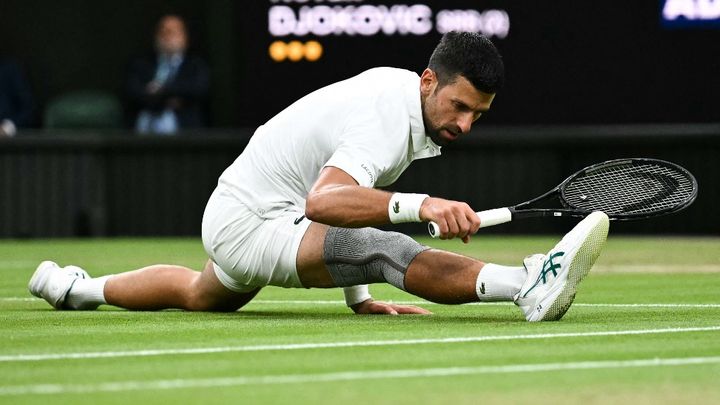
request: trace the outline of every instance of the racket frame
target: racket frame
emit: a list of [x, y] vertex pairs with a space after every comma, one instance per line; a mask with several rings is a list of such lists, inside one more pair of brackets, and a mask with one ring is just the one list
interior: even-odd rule
[[[620, 165], [640, 163], [650, 163], [669, 167], [682, 173], [692, 182], [692, 195], [684, 202], [675, 206], [649, 213], [619, 214], [608, 215], [610, 220], [621, 221], [628, 221], [661, 216], [677, 212], [689, 206], [697, 198], [698, 185], [694, 176], [686, 169], [676, 164], [662, 160], [649, 158], [625, 158], [605, 161], [588, 166], [574, 173], [561, 182], [558, 186], [535, 198], [512, 206], [482, 211], [475, 213], [482, 219], [480, 228], [492, 226], [518, 219], [538, 217], [585, 217], [594, 211], [580, 209], [570, 205], [565, 198], [564, 191], [569, 184], [577, 178], [614, 165]], [[556, 196], [563, 208], [529, 208], [534, 204], [551, 199]], [[428, 227], [429, 234], [434, 238], [438, 237], [439, 229], [437, 223], [429, 222]]]

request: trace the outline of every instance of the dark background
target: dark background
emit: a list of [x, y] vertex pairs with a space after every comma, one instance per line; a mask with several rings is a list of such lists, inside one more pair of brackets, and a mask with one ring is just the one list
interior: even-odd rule
[[[286, 37], [281, 40], [319, 40], [326, 53], [318, 62], [272, 62], [266, 49], [273, 40], [268, 31], [268, 0], [243, 1], [223, 0], [194, 1], [125, 0], [121, 2], [96, 0], [67, 0], [55, 2], [36, 0], [3, 0], [0, 4], [0, 52], [18, 59], [28, 71], [38, 102], [36, 125], [42, 125], [40, 112], [49, 99], [64, 92], [79, 89], [105, 89], [122, 96], [122, 84], [128, 59], [151, 48], [153, 28], [159, 16], [167, 12], [179, 13], [188, 21], [194, 50], [206, 57], [212, 69], [211, 122], [214, 127], [256, 126], [309, 91], [378, 65], [395, 66], [421, 72], [440, 35], [434, 29], [426, 36], [404, 35], [305, 37]], [[505, 59], [508, 83], [484, 121], [496, 125], [717, 122], [720, 109], [720, 29], [665, 29], [660, 21], [661, 2], [656, 0], [604, 1], [541, 0], [533, 2], [449, 0], [404, 3], [429, 5], [435, 14], [442, 9], [505, 9], [510, 17], [510, 31], [506, 39], [493, 38]], [[349, 4], [396, 4], [384, 0]], [[278, 2], [297, 10], [304, 4]]]
[[[407, 68], [420, 73], [440, 36], [434, 29], [426, 35], [295, 37], [272, 38], [268, 30], [268, 8], [275, 3], [299, 9], [303, 4], [226, 0], [127, 0], [123, 1], [79, 0], [0, 0], [0, 53], [20, 62], [29, 76], [37, 102], [34, 129], [21, 129], [15, 138], [0, 140], [0, 237], [198, 235], [204, 206], [222, 171], [241, 153], [255, 127], [309, 91], [379, 65]], [[435, 14], [442, 9], [504, 9], [511, 17], [508, 37], [492, 38], [506, 60], [507, 80], [491, 109], [474, 127], [471, 136], [444, 150], [441, 158], [415, 162], [392, 188], [399, 191], [422, 192], [467, 202], [478, 210], [523, 202], [552, 187], [568, 175], [594, 162], [623, 157], [647, 157], [671, 160], [691, 170], [701, 187], [696, 203], [683, 212], [650, 221], [613, 224], [614, 233], [691, 234], [717, 235], [720, 231], [717, 202], [720, 198], [720, 77], [720, 29], [683, 27], [665, 28], [660, 20], [660, 0], [604, 1], [538, 0], [533, 2], [451, 0], [404, 4], [427, 4]], [[106, 90], [121, 98], [126, 66], [132, 57], [150, 50], [156, 21], [165, 13], [179, 13], [188, 22], [193, 50], [207, 59], [213, 76], [208, 111], [213, 127], [170, 137], [138, 137], [129, 130], [73, 130], [43, 129], [42, 112], [50, 100], [66, 92], [85, 89]], [[272, 62], [267, 51], [272, 41], [312, 40], [322, 43], [325, 55], [317, 62]], [[490, 228], [487, 233], [562, 233], [572, 221], [536, 219]], [[400, 230], [411, 233], [424, 233], [422, 224], [410, 224]], [[338, 5], [395, 4], [385, 0]]]

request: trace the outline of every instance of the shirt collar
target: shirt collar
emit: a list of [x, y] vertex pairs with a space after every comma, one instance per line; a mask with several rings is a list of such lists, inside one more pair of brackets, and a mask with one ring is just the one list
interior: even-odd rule
[[410, 81], [406, 86], [406, 97], [410, 114], [410, 132], [412, 144], [413, 160], [434, 157], [441, 154], [441, 147], [435, 144], [426, 134], [423, 119], [420, 95], [420, 83], [419, 79]]

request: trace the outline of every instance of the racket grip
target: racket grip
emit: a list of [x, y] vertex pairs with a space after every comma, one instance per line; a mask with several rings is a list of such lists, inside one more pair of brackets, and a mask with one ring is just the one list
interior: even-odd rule
[[[509, 208], [499, 208], [477, 212], [476, 213], [481, 220], [480, 228], [492, 226], [512, 221], [512, 213]], [[436, 223], [431, 221], [428, 225], [428, 230], [431, 237], [436, 239], [439, 235], [439, 227]]]

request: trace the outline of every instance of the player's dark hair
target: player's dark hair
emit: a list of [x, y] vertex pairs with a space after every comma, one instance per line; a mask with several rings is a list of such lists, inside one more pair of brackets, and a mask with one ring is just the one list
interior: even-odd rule
[[496, 48], [488, 38], [478, 33], [461, 32], [451, 31], [444, 35], [432, 54], [427, 67], [435, 72], [440, 87], [455, 81], [458, 75], [465, 77], [477, 90], [487, 93], [495, 93], [502, 87], [504, 80], [504, 66], [501, 56]]

